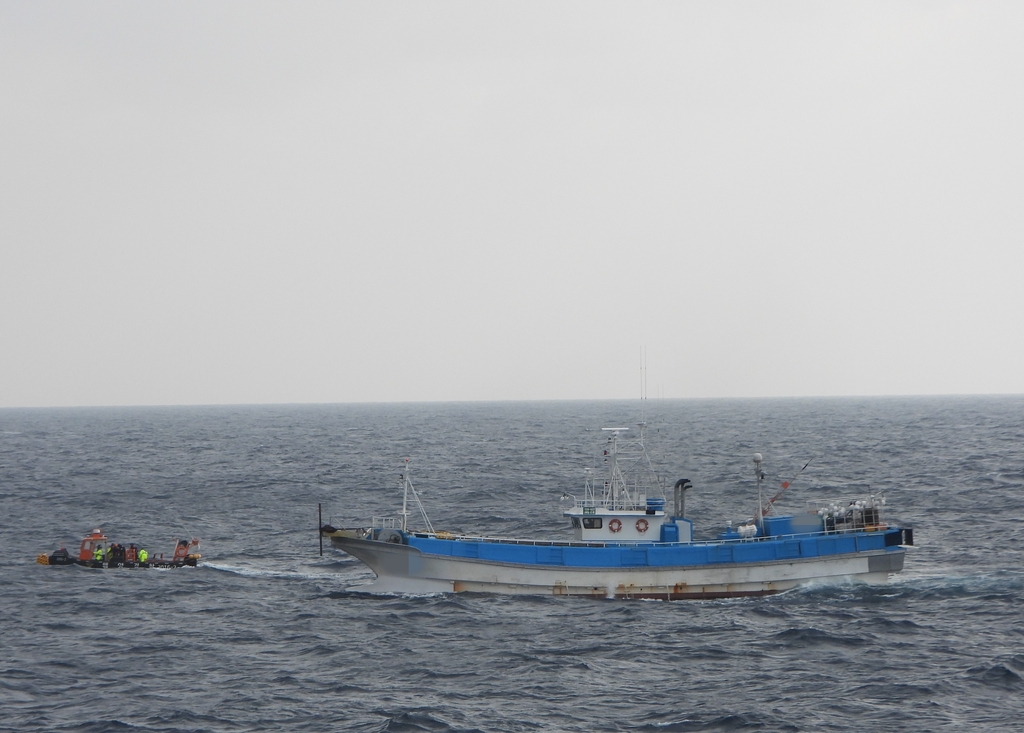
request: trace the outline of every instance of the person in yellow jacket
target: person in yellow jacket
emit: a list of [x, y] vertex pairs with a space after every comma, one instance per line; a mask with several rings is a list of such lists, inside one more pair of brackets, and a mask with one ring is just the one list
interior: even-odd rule
[[95, 561], [102, 562], [104, 558], [104, 555], [102, 546], [97, 546], [94, 551], [93, 558]]
[[140, 548], [138, 552], [138, 559], [140, 563], [146, 563], [148, 559], [149, 553], [144, 548]]

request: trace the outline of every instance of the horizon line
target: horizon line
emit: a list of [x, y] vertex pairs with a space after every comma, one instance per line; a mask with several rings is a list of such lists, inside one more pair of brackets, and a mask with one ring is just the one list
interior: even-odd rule
[[741, 401], [786, 400], [903, 399], [990, 397], [1022, 397], [1024, 393], [981, 392], [975, 393], [959, 393], [850, 394], [840, 395], [707, 396], [703, 397], [667, 397], [559, 398], [489, 399], [366, 400], [313, 402], [309, 401], [249, 402], [145, 403], [20, 405], [0, 406], [0, 411], [9, 410], [157, 408], [240, 407], [336, 406], [349, 405], [388, 405], [519, 404], [562, 402], [628, 402]]

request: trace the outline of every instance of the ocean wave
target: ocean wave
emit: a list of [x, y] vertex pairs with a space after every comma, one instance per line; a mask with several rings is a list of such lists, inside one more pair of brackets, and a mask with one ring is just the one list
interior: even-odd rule
[[[564, 531], [557, 498], [590, 457], [550, 446], [587, 443], [586, 428], [620, 418], [626, 403], [140, 410], [6, 414], [4, 427], [24, 433], [0, 444], [5, 515], [0, 526], [0, 546], [10, 549], [0, 570], [3, 656], [0, 660], [0, 728], [13, 731], [265, 732], [283, 730], [566, 732], [679, 731], [1016, 731], [1024, 711], [1024, 631], [1019, 618], [1024, 594], [1024, 549], [1017, 522], [1024, 444], [1003, 438], [1024, 433], [1024, 399], [772, 401], [658, 402], [668, 472], [697, 479], [688, 504], [700, 532], [713, 534], [722, 518], [750, 513], [752, 490], [746, 450], [755, 446], [774, 462], [811, 451], [820, 456], [794, 489], [791, 508], [835, 486], [886, 486], [890, 518], [914, 524], [920, 539], [899, 575], [882, 587], [830, 581], [767, 597], [668, 602], [471, 594], [366, 594], [375, 576], [357, 560], [328, 546], [320, 558], [315, 526], [318, 502], [327, 517], [395, 516], [392, 468], [412, 453], [431, 516], [437, 525]], [[118, 536], [171, 537], [186, 523], [203, 537], [204, 559], [186, 571], [111, 572], [35, 565], [35, 554], [99, 525]]]

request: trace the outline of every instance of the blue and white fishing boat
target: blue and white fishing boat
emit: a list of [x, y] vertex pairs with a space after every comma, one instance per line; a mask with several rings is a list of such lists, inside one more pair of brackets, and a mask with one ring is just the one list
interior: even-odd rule
[[[620, 598], [701, 599], [774, 594], [807, 583], [841, 579], [880, 585], [903, 568], [906, 546], [913, 544], [912, 528], [882, 523], [883, 496], [875, 494], [851, 501], [816, 503], [800, 514], [778, 515], [774, 504], [789, 485], [766, 502], [762, 496], [762, 455], [753, 455], [758, 491], [757, 510], [734, 528], [731, 523], [712, 539], [695, 539], [692, 521], [686, 517], [685, 497], [692, 484], [685, 478], [674, 482], [671, 510], [644, 447], [644, 424], [640, 425], [637, 440], [627, 440], [627, 428], [606, 428], [607, 438], [603, 453], [604, 475], [596, 483], [590, 470], [581, 496], [562, 495], [573, 503], [563, 514], [572, 526], [573, 538], [546, 540], [472, 536], [434, 530], [409, 474], [408, 459], [402, 475], [403, 507], [398, 517], [374, 517], [369, 527], [340, 529], [321, 524], [319, 533], [335, 546], [365, 563], [376, 574], [376, 582], [353, 589], [379, 593], [482, 592], [508, 594], [578, 595]], [[409, 529], [410, 505], [418, 509], [424, 529]]]

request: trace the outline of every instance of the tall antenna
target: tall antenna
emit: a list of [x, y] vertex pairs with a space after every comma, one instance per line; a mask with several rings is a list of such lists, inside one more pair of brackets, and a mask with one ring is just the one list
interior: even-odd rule
[[643, 348], [641, 345], [640, 349], [639, 360], [639, 391], [641, 402], [644, 396], [643, 391]]
[[647, 387], [647, 370], [646, 347], [641, 345], [640, 350], [640, 389], [641, 411], [641, 423], [645, 422], [644, 421], [645, 403], [647, 399], [648, 392]]

